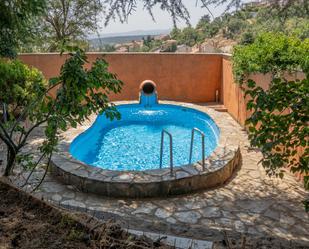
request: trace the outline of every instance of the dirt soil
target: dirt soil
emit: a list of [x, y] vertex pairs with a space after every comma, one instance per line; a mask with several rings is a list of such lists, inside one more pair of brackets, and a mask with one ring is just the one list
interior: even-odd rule
[[95, 248], [136, 248], [140, 249], [145, 248], [170, 248], [163, 245], [158, 241], [154, 242], [144, 237], [137, 237], [129, 234], [125, 231], [121, 229], [120, 225], [112, 221], [103, 223], [96, 220], [92, 217], [85, 215], [79, 213], [75, 215], [54, 207], [44, 202], [22, 192], [5, 183], [0, 181], [0, 249], [22, 248], [27, 249], [54, 249], [63, 249], [70, 248], [74, 249]]

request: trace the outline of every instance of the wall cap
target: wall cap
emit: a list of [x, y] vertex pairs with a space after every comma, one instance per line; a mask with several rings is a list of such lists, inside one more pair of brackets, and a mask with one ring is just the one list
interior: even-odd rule
[[[185, 52], [179, 53], [174, 53], [170, 52], [162, 53], [156, 53], [138, 52], [125, 52], [127, 53], [119, 52], [86, 52], [87, 55], [114, 55], [112, 54], [121, 55], [217, 55], [231, 57], [231, 54], [225, 53], [183, 53]], [[48, 52], [46, 53], [19, 53], [17, 54], [23, 56], [34, 55], [60, 55], [60, 52]], [[62, 54], [66, 55], [69, 53], [64, 53]]]

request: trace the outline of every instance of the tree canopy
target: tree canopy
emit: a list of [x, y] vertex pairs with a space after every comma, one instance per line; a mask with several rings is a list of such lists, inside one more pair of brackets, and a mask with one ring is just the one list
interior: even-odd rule
[[32, 38], [33, 33], [33, 26], [36, 22], [36, 18], [41, 15], [44, 11], [45, 7], [45, 0], [29, 0], [25, 1], [15, 0], [2, 0], [0, 3], [0, 33], [1, 31], [0, 40], [0, 57], [16, 57], [18, 47], [23, 43]]
[[84, 41], [89, 33], [93, 33], [98, 29], [99, 25], [98, 17], [103, 11], [103, 6], [99, 0], [46, 0], [46, 10], [40, 25], [41, 36], [40, 34], [41, 45], [45, 46], [45, 49], [49, 51], [56, 51], [64, 43], [72, 45], [76, 45], [78, 44], [82, 46]]

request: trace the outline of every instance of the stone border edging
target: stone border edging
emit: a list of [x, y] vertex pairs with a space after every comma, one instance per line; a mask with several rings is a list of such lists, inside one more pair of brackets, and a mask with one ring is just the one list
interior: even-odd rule
[[[169, 101], [160, 101], [160, 103], [176, 105], [197, 110], [208, 114], [215, 122], [220, 130], [220, 136], [218, 145], [211, 155], [205, 159], [206, 170], [203, 172], [200, 162], [173, 168], [175, 173], [171, 177], [169, 168], [141, 171], [116, 171], [97, 168], [86, 164], [73, 158], [69, 151], [70, 144], [76, 136], [88, 129], [96, 119], [96, 115], [91, 116], [90, 121], [62, 133], [63, 138], [58, 146], [58, 151], [53, 156], [51, 162], [51, 166], [53, 174], [67, 184], [73, 185], [84, 192], [89, 192], [110, 197], [116, 197], [139, 198], [165, 196], [188, 193], [203, 189], [219, 186], [225, 183], [231, 176], [235, 169], [240, 163], [241, 156], [239, 146], [239, 141], [230, 141], [229, 134], [233, 132], [233, 128], [223, 117], [221, 113], [206, 107], [185, 103]], [[138, 103], [135, 101], [120, 101], [114, 103], [117, 105]]]

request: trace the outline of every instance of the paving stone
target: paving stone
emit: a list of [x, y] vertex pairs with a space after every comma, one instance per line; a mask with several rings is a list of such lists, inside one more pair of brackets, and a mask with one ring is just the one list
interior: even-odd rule
[[238, 220], [234, 222], [235, 229], [240, 232], [245, 232], [245, 225], [240, 221]]
[[218, 218], [220, 219], [216, 219], [216, 223], [223, 226], [224, 227], [231, 227], [233, 223], [233, 220], [226, 218]]
[[86, 208], [86, 205], [84, 203], [74, 200], [64, 200], [66, 201], [62, 201], [61, 204], [63, 205], [67, 205], [71, 207], [84, 208]]
[[200, 224], [203, 226], [208, 227], [212, 227], [215, 223], [215, 221], [210, 219], [203, 218], [200, 220]]
[[73, 199], [75, 197], [75, 193], [73, 192], [66, 191], [62, 193], [62, 195], [64, 198]]
[[236, 218], [235, 215], [234, 216], [231, 212], [227, 211], [222, 211], [222, 217], [230, 219], [235, 219]]
[[54, 194], [52, 197], [52, 200], [56, 202], [60, 202], [62, 200], [62, 196], [58, 194]]
[[203, 217], [207, 218], [205, 217], [220, 217], [221, 215], [221, 211], [220, 213], [219, 207], [207, 207], [203, 209], [202, 208], [201, 212], [203, 216]]
[[169, 223], [174, 224], [178, 223], [177, 222], [177, 220], [171, 217], [169, 217], [165, 220]]
[[174, 216], [177, 220], [185, 223], [196, 224], [199, 218], [201, 218], [201, 216], [198, 212], [194, 211], [190, 211], [186, 212], [178, 212], [174, 214]]
[[275, 220], [279, 220], [280, 217], [280, 213], [273, 210], [272, 209], [268, 209], [264, 214], [265, 216], [271, 218]]
[[164, 209], [158, 208], [155, 213], [155, 217], [156, 216], [159, 218], [164, 219], [170, 216], [171, 216], [172, 213], [167, 211]]
[[54, 193], [62, 192], [65, 188], [65, 186], [54, 182], [45, 182], [41, 185], [41, 189], [45, 192], [49, 192]]
[[140, 213], [149, 214], [156, 208], [156, 206], [152, 204], [146, 204], [146, 205], [136, 209], [136, 210], [132, 212], [132, 214], [136, 214]]
[[251, 234], [256, 235], [260, 235], [260, 233], [253, 227], [249, 227], [248, 229], [248, 233]]
[[291, 216], [286, 215], [288, 214], [281, 214], [280, 217], [280, 223], [282, 223], [286, 224], [290, 226], [293, 226], [295, 223], [295, 219]]
[[187, 172], [183, 171], [177, 171], [176, 174], [176, 178], [179, 179], [180, 178], [184, 178], [189, 176], [191, 175]]
[[273, 204], [273, 201], [271, 200], [259, 200], [257, 201], [249, 200], [238, 201], [237, 205], [244, 209], [249, 210], [247, 211], [253, 212], [260, 213], [267, 209], [267, 208]]

